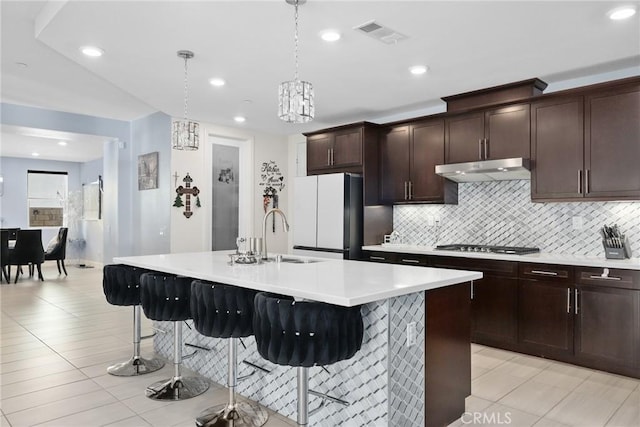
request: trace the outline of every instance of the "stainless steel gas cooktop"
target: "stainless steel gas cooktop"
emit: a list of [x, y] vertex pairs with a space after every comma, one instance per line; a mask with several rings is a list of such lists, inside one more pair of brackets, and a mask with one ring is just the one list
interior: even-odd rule
[[504, 254], [522, 255], [541, 252], [539, 248], [523, 247], [496, 246], [488, 245], [462, 244], [452, 244], [450, 245], [442, 245], [436, 246], [435, 250], [443, 250], [461, 252], [493, 253]]

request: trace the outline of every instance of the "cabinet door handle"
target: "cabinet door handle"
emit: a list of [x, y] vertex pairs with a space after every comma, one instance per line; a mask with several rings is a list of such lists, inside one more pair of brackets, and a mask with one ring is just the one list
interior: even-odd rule
[[482, 159], [482, 147], [483, 139], [479, 139], [478, 142], [479, 155], [478, 156], [481, 161]]
[[571, 289], [569, 288], [567, 288], [567, 313], [571, 314], [571, 305], [570, 307], [571, 299]]
[[531, 270], [532, 275], [533, 274], [536, 274], [548, 276], [558, 276], [558, 273], [556, 272], [547, 271], [537, 270]]
[[335, 160], [334, 155], [335, 153], [333, 147], [331, 150], [331, 164], [332, 166], [335, 165]]
[[408, 183], [406, 180], [404, 183], [404, 200], [408, 200]]
[[474, 298], [474, 283], [472, 280], [471, 282], [470, 297], [472, 301]]
[[581, 194], [582, 194], [582, 170], [578, 170], [578, 193]]
[[578, 297], [579, 292], [578, 289], [576, 289], [574, 295], [574, 304], [575, 312], [576, 316], [579, 312], [579, 308], [578, 306], [579, 296]]
[[488, 147], [489, 145], [489, 141], [486, 137], [484, 140], [484, 160], [490, 159], [489, 158], [489, 151]]
[[327, 149], [327, 166], [330, 166], [331, 164], [331, 149]]
[[585, 194], [588, 194], [590, 190], [589, 188], [590, 186], [590, 171], [591, 170], [587, 169], [585, 171]]
[[603, 280], [618, 281], [622, 280], [621, 277], [615, 277], [596, 275], [592, 275], [591, 274], [590, 279]]
[[401, 261], [405, 263], [418, 264], [421, 262], [419, 260], [409, 259], [402, 259]]
[[413, 186], [412, 181], [409, 181], [408, 184], [408, 199], [411, 200], [413, 199]]
[[370, 260], [385, 261], [386, 259], [386, 258], [379, 256], [370, 256]]

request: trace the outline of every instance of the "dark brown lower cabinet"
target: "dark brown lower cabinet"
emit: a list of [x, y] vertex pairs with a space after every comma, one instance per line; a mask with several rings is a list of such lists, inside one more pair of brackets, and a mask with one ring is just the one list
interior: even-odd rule
[[551, 282], [540, 282], [528, 280], [521, 280], [519, 284], [519, 301], [518, 312], [519, 344], [531, 352], [543, 356], [549, 356], [555, 354], [570, 355], [573, 351], [573, 315], [571, 308], [572, 288]]
[[[484, 278], [470, 284], [470, 306], [469, 337], [472, 342], [562, 361], [614, 373], [640, 378], [640, 271], [634, 270], [568, 266], [561, 265], [504, 261], [444, 256], [422, 256], [398, 253], [370, 252], [369, 256], [372, 261], [426, 265], [431, 267], [478, 271], [483, 272]], [[451, 333], [453, 329], [446, 333], [458, 337], [447, 346], [438, 338], [438, 332], [433, 333], [432, 338], [441, 345], [430, 350], [447, 349], [435, 355], [430, 353], [427, 339], [426, 354], [444, 374], [433, 374], [432, 381], [445, 381], [444, 376], [449, 375], [446, 362], [438, 358], [448, 354], [452, 364], [464, 370], [465, 363], [456, 361], [456, 357], [467, 357], [464, 349], [453, 350], [463, 335]], [[440, 308], [427, 311], [427, 317], [437, 315], [439, 320], [451, 322], [450, 328], [456, 328], [452, 320], [445, 320], [450, 309], [454, 315], [457, 305], [442, 298]], [[435, 397], [434, 402], [447, 407]], [[452, 374], [457, 383], [462, 380]]]
[[471, 394], [470, 310], [470, 283], [464, 283], [431, 290], [425, 293], [426, 316], [425, 333], [425, 426], [432, 427], [448, 426], [465, 412], [465, 398]]
[[573, 349], [574, 324], [573, 303], [573, 269], [565, 266], [521, 263], [519, 267], [520, 277], [518, 284], [518, 344], [522, 350], [541, 356], [550, 357], [560, 357], [572, 355]]
[[594, 368], [636, 377], [640, 377], [640, 271], [596, 268], [576, 268], [575, 308], [575, 348], [574, 355], [577, 363]]
[[483, 279], [473, 282], [471, 335], [474, 342], [492, 345], [497, 342], [510, 343], [515, 343], [517, 336], [516, 318], [517, 312], [517, 278], [502, 277], [498, 276], [485, 275]]
[[635, 372], [637, 377], [640, 366], [640, 291], [596, 286], [578, 285], [576, 289], [577, 295], [576, 332], [575, 341], [575, 356], [581, 362], [593, 367], [631, 375]]
[[517, 273], [517, 263], [513, 262], [481, 259], [472, 259], [452, 257], [433, 257], [431, 261], [431, 267], [479, 271], [483, 273], [483, 278], [473, 282], [471, 293], [471, 341], [481, 344], [499, 346], [510, 345], [515, 347], [517, 340], [517, 304], [518, 300]]

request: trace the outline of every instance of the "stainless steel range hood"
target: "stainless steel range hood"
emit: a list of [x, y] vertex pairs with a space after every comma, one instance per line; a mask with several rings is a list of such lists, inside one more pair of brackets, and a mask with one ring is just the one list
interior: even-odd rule
[[497, 181], [500, 180], [530, 180], [529, 159], [519, 158], [508, 158], [510, 159], [488, 160], [453, 164], [439, 165], [435, 166], [435, 173], [448, 179], [457, 182]]

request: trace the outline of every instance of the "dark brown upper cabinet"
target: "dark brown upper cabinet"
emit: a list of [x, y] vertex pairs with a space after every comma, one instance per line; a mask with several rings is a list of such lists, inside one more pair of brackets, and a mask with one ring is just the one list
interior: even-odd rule
[[529, 103], [508, 106], [453, 116], [445, 119], [446, 131], [446, 156], [446, 164], [508, 158], [530, 158], [530, 116]]
[[552, 96], [531, 105], [532, 144], [532, 201], [610, 200], [640, 200], [640, 169], [637, 164], [640, 156], [640, 79], [636, 78], [613, 85], [597, 85], [595, 89], [585, 90], [578, 94], [574, 91], [565, 96]]
[[412, 202], [429, 203], [457, 203], [457, 185], [450, 181], [446, 182], [443, 178], [435, 174], [435, 166], [444, 162], [444, 119], [431, 119], [391, 127], [380, 135], [380, 199], [382, 203], [408, 203]]
[[363, 160], [363, 130], [361, 126], [357, 127], [312, 135], [307, 138], [307, 167], [308, 171], [318, 171], [337, 172], [344, 168], [349, 168], [361, 169]]
[[307, 137], [307, 174], [312, 175], [332, 173], [354, 173], [363, 175], [364, 189], [364, 201], [366, 206], [374, 206], [379, 204], [378, 176], [379, 172], [379, 148], [378, 143], [380, 126], [369, 122], [361, 122], [303, 134]]
[[582, 198], [583, 179], [582, 175], [584, 146], [584, 118], [583, 97], [560, 97], [545, 102], [533, 103], [531, 107], [532, 133], [532, 167], [531, 188], [533, 201], [539, 199], [544, 200]]
[[640, 82], [633, 85], [607, 90], [589, 95], [585, 97], [585, 116], [588, 120], [585, 127], [585, 147], [584, 196], [591, 199], [640, 199]]

